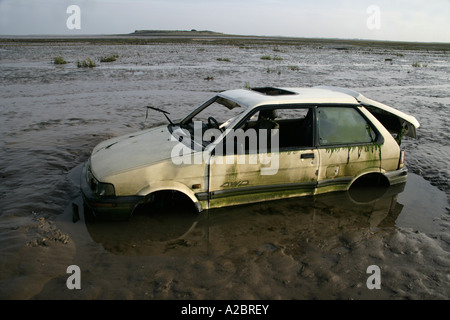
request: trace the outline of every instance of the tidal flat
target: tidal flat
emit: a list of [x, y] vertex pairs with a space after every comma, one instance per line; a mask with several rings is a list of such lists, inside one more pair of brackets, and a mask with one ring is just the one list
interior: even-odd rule
[[[450, 48], [448, 44], [422, 44], [340, 40], [235, 38], [210, 36], [194, 38], [117, 36], [94, 38], [0, 38], [0, 162], [0, 299], [148, 299], [157, 300], [262, 299], [267, 300], [352, 299], [445, 300], [450, 297], [450, 249], [449, 168]], [[298, 87], [317, 85], [341, 86], [357, 90], [369, 97], [415, 116], [421, 124], [417, 139], [403, 139], [409, 175], [405, 187], [387, 190], [382, 196], [359, 202], [347, 192], [212, 210], [198, 215], [180, 208], [164, 213], [139, 213], [126, 222], [89, 221], [82, 215], [76, 223], [72, 219], [74, 204], [82, 209], [79, 189], [80, 169], [95, 145], [105, 139], [168, 123], [162, 114], [152, 113], [146, 118], [146, 106], [151, 105], [169, 111], [173, 120], [180, 119], [216, 92], [228, 89], [263, 86]], [[69, 265], [78, 265], [81, 271], [81, 290], [69, 290], [66, 284]], [[381, 274], [380, 289], [370, 289], [367, 283], [370, 265], [379, 266]], [[91, 60], [94, 64], [79, 67], [78, 62]]]

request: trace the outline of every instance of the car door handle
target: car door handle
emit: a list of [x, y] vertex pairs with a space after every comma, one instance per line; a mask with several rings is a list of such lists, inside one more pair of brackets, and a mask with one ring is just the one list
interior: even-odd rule
[[303, 159], [314, 159], [315, 156], [314, 153], [304, 153], [302, 154], [301, 154], [300, 158]]

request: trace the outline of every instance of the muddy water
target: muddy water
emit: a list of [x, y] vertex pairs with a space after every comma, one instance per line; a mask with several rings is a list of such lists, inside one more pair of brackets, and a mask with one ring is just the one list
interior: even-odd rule
[[[0, 177], [0, 297], [26, 299], [323, 299], [407, 299], [446, 299], [450, 296], [449, 211], [449, 131], [447, 125], [450, 102], [450, 55], [446, 52], [352, 47], [339, 51], [332, 47], [311, 45], [295, 46], [249, 45], [244, 47], [200, 44], [111, 45], [97, 44], [5, 44], [0, 45]], [[72, 203], [80, 205], [78, 185], [80, 165], [87, 160], [93, 147], [106, 138], [128, 133], [167, 122], [162, 115], [152, 114], [145, 120], [145, 105], [164, 107], [175, 121], [217, 91], [247, 86], [293, 86], [336, 85], [357, 89], [368, 96], [414, 115], [421, 124], [417, 140], [405, 139], [403, 144], [410, 173], [407, 184], [400, 189], [388, 189], [376, 197], [360, 199], [351, 194], [342, 193], [214, 210], [197, 215], [179, 210], [157, 215], [141, 214], [126, 222], [116, 223], [86, 221], [81, 212], [81, 221], [72, 223]], [[82, 272], [82, 290], [67, 290], [67, 266], [77, 264]], [[379, 265], [382, 277], [381, 290], [369, 290], [366, 285], [368, 265]], [[98, 66], [91, 69], [77, 68], [76, 61], [88, 58], [96, 60]], [[112, 54], [120, 56], [115, 62], [101, 63], [99, 57]], [[65, 65], [55, 66], [52, 61], [58, 54], [69, 62]], [[279, 58], [270, 60], [260, 59], [265, 55]], [[224, 57], [231, 61], [217, 61]]]

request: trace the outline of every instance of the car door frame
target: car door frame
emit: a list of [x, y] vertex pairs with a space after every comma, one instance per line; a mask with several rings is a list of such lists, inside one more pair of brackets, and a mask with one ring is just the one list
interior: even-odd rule
[[[295, 160], [305, 165], [305, 177], [310, 177], [310, 181], [305, 181], [289, 182], [283, 181], [282, 175], [278, 178], [267, 179], [274, 183], [261, 183], [253, 186], [246, 177], [245, 172], [239, 176], [241, 180], [231, 181], [223, 181], [227, 188], [217, 189], [222, 180], [218, 183], [212, 180], [217, 177], [212, 166], [216, 165], [214, 160], [215, 155], [214, 151], [217, 145], [212, 152], [208, 162], [208, 207], [211, 208], [255, 202], [260, 201], [314, 194], [317, 186], [318, 171], [320, 162], [319, 156], [319, 152], [316, 145], [316, 135], [315, 124], [316, 126], [315, 104], [294, 104], [287, 105], [264, 105], [253, 109], [236, 124], [233, 129], [239, 128], [244, 123], [259, 111], [266, 109], [310, 109], [312, 113], [311, 145], [309, 146], [284, 148], [279, 151], [279, 156], [288, 159], [279, 161], [285, 163], [290, 161], [295, 164]], [[220, 156], [224, 157], [234, 157], [233, 165], [237, 157], [242, 155], [236, 154]], [[235, 169], [235, 172], [242, 173], [242, 170]], [[243, 155], [249, 157], [249, 153]], [[221, 170], [226, 172], [228, 168]], [[258, 158], [261, 154], [257, 152]], [[289, 166], [289, 171], [293, 168]], [[222, 141], [226, 139], [225, 135]]]
[[[319, 152], [320, 160], [316, 193], [322, 193], [332, 191], [344, 191], [348, 189], [352, 181], [363, 173], [380, 172], [382, 167], [381, 148], [384, 143], [384, 137], [378, 129], [376, 125], [359, 109], [363, 106], [359, 104], [335, 104], [325, 103], [323, 104], [317, 104], [315, 108], [315, 144]], [[327, 145], [321, 145], [319, 138], [320, 133], [319, 128], [318, 109], [324, 107], [347, 108], [351, 108], [357, 111], [360, 116], [370, 125], [371, 129], [376, 135], [376, 139], [372, 142], [338, 143]], [[346, 167], [353, 166], [357, 166], [358, 162], [368, 161], [367, 156], [370, 152], [373, 163], [369, 166], [363, 166], [362, 170], [354, 169], [354, 174], [348, 174], [345, 172], [352, 169]], [[330, 161], [332, 158], [336, 159]], [[345, 161], [341, 160], [345, 158]]]

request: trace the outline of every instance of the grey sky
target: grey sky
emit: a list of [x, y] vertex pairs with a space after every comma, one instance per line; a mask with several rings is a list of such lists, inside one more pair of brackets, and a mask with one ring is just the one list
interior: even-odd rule
[[[340, 1], [324, 0], [309, 1], [287, 0], [147, 0], [0, 0], [0, 35], [63, 34], [119, 34], [130, 33], [138, 29], [188, 30], [193, 29], [214, 31], [232, 34], [253, 35], [277, 35], [281, 36], [389, 40], [432, 42], [450, 42], [450, 0], [344, 0]], [[81, 30], [71, 30], [66, 27], [66, 22], [70, 15], [65, 11], [69, 5], [78, 5], [81, 10]], [[368, 11], [369, 7], [376, 10]]]

